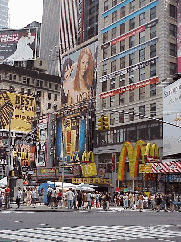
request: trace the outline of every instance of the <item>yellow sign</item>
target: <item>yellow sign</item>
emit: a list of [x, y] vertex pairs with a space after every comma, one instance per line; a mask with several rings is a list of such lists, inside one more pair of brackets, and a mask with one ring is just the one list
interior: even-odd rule
[[[15, 131], [23, 131], [27, 132], [31, 131], [31, 120], [34, 119], [35, 105], [35, 98], [31, 96], [13, 93], [7, 92], [8, 95], [11, 103], [12, 103], [13, 109], [14, 109], [13, 114], [11, 121], [11, 129]], [[4, 105], [3, 104], [3, 99], [0, 99], [0, 106]], [[4, 128], [7, 129], [8, 129], [8, 125]]]
[[62, 177], [60, 175], [59, 180], [59, 182], [62, 182]]
[[110, 179], [108, 178], [72, 178], [72, 183], [75, 184], [83, 183], [86, 184], [86, 183], [89, 184], [110, 184]]
[[140, 164], [139, 167], [139, 173], [152, 173], [152, 164], [151, 163], [149, 164]]
[[97, 174], [96, 164], [93, 162], [94, 163], [81, 164], [82, 172], [83, 176], [86, 177], [92, 176], [96, 176]]

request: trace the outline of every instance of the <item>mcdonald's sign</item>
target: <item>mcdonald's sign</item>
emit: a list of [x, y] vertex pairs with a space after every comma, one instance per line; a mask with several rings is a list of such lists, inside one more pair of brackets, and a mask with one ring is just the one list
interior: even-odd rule
[[128, 141], [124, 142], [122, 147], [119, 159], [118, 169], [117, 180], [123, 180], [124, 175], [125, 159], [128, 152], [129, 163], [130, 173], [131, 178], [132, 177], [136, 177], [137, 176], [137, 172], [139, 160], [140, 153], [142, 157], [142, 163], [144, 164], [148, 157], [158, 158], [159, 156], [159, 150], [157, 144], [152, 144], [150, 143], [146, 144], [145, 141], [141, 140], [138, 140], [135, 145], [134, 150], [132, 144]]

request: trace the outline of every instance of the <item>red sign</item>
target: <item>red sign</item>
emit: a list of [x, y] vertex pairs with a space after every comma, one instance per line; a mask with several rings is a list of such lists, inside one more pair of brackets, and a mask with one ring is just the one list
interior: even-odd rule
[[127, 38], [132, 36], [145, 30], [145, 26], [141, 26], [143, 27], [140, 27], [132, 31], [127, 34], [125, 34], [121, 36], [120, 36], [117, 38], [111, 41], [111, 45], [113, 45], [117, 43], [126, 39]]
[[158, 77], [155, 78], [143, 81], [137, 83], [122, 87], [119, 88], [111, 91], [109, 91], [105, 93], [100, 94], [100, 99], [103, 99], [107, 97], [115, 96], [115, 95], [129, 91], [131, 91], [138, 88], [142, 88], [142, 87], [156, 83], [158, 83], [159, 80]]

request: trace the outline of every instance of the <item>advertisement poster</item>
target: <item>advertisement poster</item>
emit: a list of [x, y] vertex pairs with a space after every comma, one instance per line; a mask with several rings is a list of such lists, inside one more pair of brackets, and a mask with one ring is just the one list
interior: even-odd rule
[[[176, 125], [181, 126], [181, 79], [169, 85], [163, 89], [163, 121], [165, 121]], [[176, 154], [181, 153], [181, 148], [180, 150], [181, 144], [181, 128], [173, 126], [169, 124], [164, 123], [163, 126], [163, 156], [173, 155]]]
[[[57, 122], [56, 139], [56, 157], [62, 159], [63, 153], [61, 142], [65, 144], [65, 157], [67, 162], [71, 162], [80, 161], [83, 153], [85, 149], [86, 126], [86, 122], [84, 114], [84, 112], [83, 112], [78, 116], [67, 118], [59, 118]], [[65, 135], [65, 141], [64, 138], [64, 133]]]
[[11, 120], [11, 127], [12, 131], [19, 131], [30, 132], [31, 130], [31, 121], [34, 117], [35, 111], [34, 113], [35, 107], [35, 98], [31, 96], [14, 93], [6, 92], [4, 93], [0, 93], [0, 109], [1, 113], [0, 122], [0, 127], [4, 128], [4, 129], [8, 130], [9, 124], [9, 115], [11, 111], [13, 114]]
[[30, 164], [30, 144], [29, 144], [24, 141], [17, 141], [14, 147], [14, 159], [17, 155], [18, 157], [18, 159], [22, 166], [29, 166]]
[[178, 68], [178, 73], [181, 73], [181, 0], [178, 0], [177, 15], [177, 20], [178, 24], [177, 29], [177, 56], [178, 60], [177, 58]]
[[10, 30], [1, 30], [0, 33], [0, 62], [5, 62], [5, 63], [17, 61], [31, 60], [36, 58], [36, 40], [37, 30], [36, 28], [32, 28], [30, 29]]
[[6, 164], [6, 159], [7, 153], [6, 152], [6, 148], [8, 145], [8, 138], [3, 138], [5, 137], [0, 136], [0, 164]]
[[88, 99], [91, 97], [95, 97], [96, 82], [97, 66], [97, 56], [98, 42], [95, 42], [81, 49], [70, 55], [63, 58], [62, 65], [62, 86], [61, 101], [61, 105], [68, 104], [68, 105], [76, 103], [83, 100], [84, 98]]
[[39, 135], [36, 149], [37, 150], [36, 161], [36, 166], [45, 166], [46, 164], [46, 150], [47, 134], [47, 126], [48, 124], [47, 119], [41, 119], [43, 120], [39, 120], [38, 129], [38, 137]]

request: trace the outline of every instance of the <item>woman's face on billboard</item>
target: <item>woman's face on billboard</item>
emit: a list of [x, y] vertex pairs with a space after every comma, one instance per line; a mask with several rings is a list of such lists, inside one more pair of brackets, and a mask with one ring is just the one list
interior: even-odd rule
[[83, 77], [88, 68], [89, 64], [89, 56], [86, 54], [84, 54], [81, 60], [80, 65], [80, 73]]

